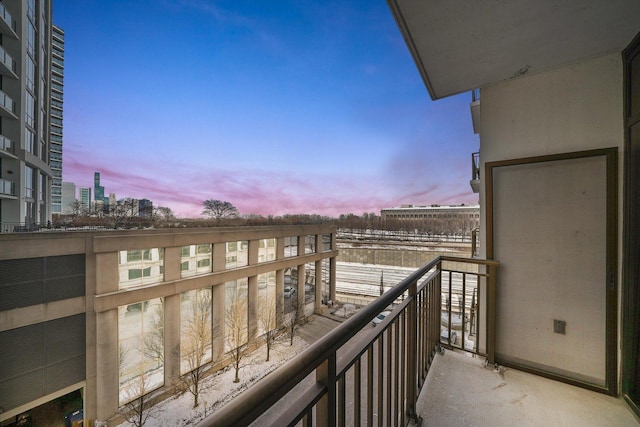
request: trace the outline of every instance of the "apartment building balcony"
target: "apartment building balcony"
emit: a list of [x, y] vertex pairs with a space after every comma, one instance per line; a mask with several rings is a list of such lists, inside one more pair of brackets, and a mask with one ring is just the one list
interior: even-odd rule
[[[514, 369], [507, 369], [495, 363], [496, 322], [495, 311], [495, 289], [499, 262], [466, 258], [438, 257], [416, 271], [279, 369], [201, 422], [200, 426], [278, 425], [369, 425], [400, 426], [425, 424], [432, 426], [467, 425], [512, 425], [531, 426], [557, 422], [563, 425], [603, 425], [636, 426], [637, 421], [621, 399]], [[382, 311], [391, 311], [381, 323], [371, 327], [372, 320]]]
[[0, 74], [8, 76], [15, 78], [17, 78], [16, 71], [16, 64], [15, 60], [11, 57], [1, 45], [0, 48]]
[[11, 140], [3, 135], [0, 135], [0, 155], [1, 157], [16, 158], [14, 154], [14, 146]]
[[15, 183], [6, 179], [0, 179], [0, 198], [16, 199]]
[[4, 33], [8, 34], [17, 39], [16, 30], [16, 22], [11, 15], [6, 9], [2, 3], [0, 3], [0, 30]]
[[0, 90], [0, 115], [11, 118], [17, 119], [15, 112], [15, 103], [12, 98], [7, 95], [4, 91]]
[[479, 152], [475, 152], [471, 154], [472, 177], [470, 181], [470, 185], [474, 193], [479, 193], [480, 189], [480, 167]]
[[480, 89], [476, 89], [471, 91], [472, 97], [472, 101], [470, 105], [472, 120], [473, 130], [474, 134], [478, 134], [480, 130]]

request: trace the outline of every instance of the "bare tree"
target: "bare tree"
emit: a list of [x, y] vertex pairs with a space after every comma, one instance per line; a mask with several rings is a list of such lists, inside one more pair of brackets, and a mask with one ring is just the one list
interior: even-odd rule
[[[151, 359], [156, 361], [158, 367], [164, 364], [164, 310], [161, 308], [153, 307], [154, 312], [151, 319], [149, 328], [144, 335], [143, 342], [143, 354], [145, 358]], [[141, 303], [141, 309], [146, 310], [145, 303]]]
[[191, 303], [191, 316], [183, 325], [182, 337], [185, 343], [182, 349], [181, 359], [186, 362], [189, 372], [183, 376], [181, 378], [187, 390], [193, 395], [194, 401], [193, 408], [197, 407], [199, 403], [198, 399], [200, 391], [201, 382], [204, 372], [206, 362], [211, 350], [212, 328], [212, 321], [211, 317], [212, 309], [211, 294], [210, 289], [197, 291]]
[[[239, 292], [234, 288], [226, 298], [225, 315], [225, 323], [226, 327], [225, 336], [225, 346], [229, 351], [233, 366], [235, 370], [235, 377], [233, 381], [235, 383], [239, 382], [239, 371], [244, 352], [247, 346], [248, 332], [248, 303], [246, 294]], [[227, 288], [227, 292], [231, 291]]]
[[155, 208], [154, 207], [153, 218], [156, 221], [172, 221], [176, 219], [174, 214], [170, 207], [164, 207], [160, 206]]
[[292, 310], [284, 314], [283, 325], [286, 329], [290, 339], [290, 345], [293, 345], [293, 340], [297, 329], [299, 325], [303, 323], [304, 317], [304, 304], [300, 303], [295, 293], [291, 298], [291, 304]]
[[237, 208], [230, 203], [230, 202], [210, 199], [203, 201], [203, 208], [202, 214], [210, 217], [219, 221], [224, 218], [232, 218], [238, 216], [238, 212]]
[[277, 321], [278, 313], [282, 311], [283, 304], [281, 299], [279, 300], [272, 294], [259, 298], [259, 303], [257, 315], [258, 315], [258, 320], [263, 331], [267, 352], [266, 357], [266, 361], [270, 361], [270, 353], [277, 334]]
[[126, 198], [125, 199], [119, 200], [116, 205], [110, 207], [108, 217], [111, 223], [114, 228], [126, 228], [131, 225], [138, 216], [136, 199]]
[[125, 399], [127, 401], [119, 410], [120, 413], [125, 419], [136, 427], [142, 427], [147, 420], [151, 413], [151, 406], [147, 394], [145, 374], [141, 374], [129, 385], [125, 391]]

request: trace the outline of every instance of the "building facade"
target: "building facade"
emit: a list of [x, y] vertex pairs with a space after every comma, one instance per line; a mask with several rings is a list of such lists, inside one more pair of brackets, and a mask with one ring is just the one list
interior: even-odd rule
[[59, 214], [63, 212], [62, 177], [63, 149], [63, 99], [64, 77], [64, 31], [53, 24], [52, 29], [51, 58], [51, 105], [50, 110], [51, 114], [50, 129], [50, 164], [53, 175], [51, 182], [51, 212]]
[[79, 190], [79, 196], [80, 206], [87, 212], [89, 212], [92, 206], [91, 192], [91, 188], [89, 187], [80, 187]]
[[73, 204], [76, 200], [77, 196], [76, 195], [76, 187], [74, 183], [70, 182], [63, 182], [62, 187], [62, 209], [61, 214], [68, 214], [72, 213]]
[[122, 232], [67, 232], [19, 233], [0, 236], [0, 317], [0, 423], [32, 408], [78, 390], [83, 390], [85, 420], [113, 420], [118, 408], [140, 395], [139, 383], [144, 383], [144, 393], [171, 391], [189, 369], [190, 342], [184, 332], [193, 313], [193, 302], [206, 300], [209, 331], [206, 339], [207, 365], [222, 366], [227, 363], [225, 353], [234, 345], [226, 314], [231, 306], [239, 306], [245, 333], [243, 342], [251, 344], [264, 333], [257, 314], [264, 305], [274, 305], [278, 310], [276, 325], [281, 325], [286, 307], [285, 284], [297, 284], [298, 292], [289, 298], [297, 298], [307, 311], [322, 310], [322, 300], [335, 298], [335, 273], [336, 259], [335, 228], [331, 225], [300, 226], [141, 230]]
[[430, 205], [426, 206], [410, 205], [401, 205], [403, 206], [392, 208], [386, 208], [381, 210], [381, 216], [383, 220], [395, 219], [404, 220], [415, 220], [434, 219], [443, 220], [454, 219], [471, 221], [475, 224], [479, 223], [480, 213], [480, 205]]
[[54, 175], [50, 163], [50, 116], [52, 41], [51, 0], [23, 0], [0, 3], [0, 88], [0, 222], [4, 231], [17, 225], [45, 224], [51, 217], [51, 183]]

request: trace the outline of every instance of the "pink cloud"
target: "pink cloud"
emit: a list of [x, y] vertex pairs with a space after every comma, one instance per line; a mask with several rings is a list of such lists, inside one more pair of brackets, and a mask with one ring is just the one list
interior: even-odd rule
[[[78, 186], [93, 186], [93, 172], [101, 172], [101, 183], [105, 188], [105, 195], [115, 193], [118, 198], [130, 197], [151, 199], [156, 206], [168, 206], [180, 217], [199, 217], [202, 210], [202, 202], [207, 199], [216, 199], [228, 201], [238, 208], [241, 214], [279, 215], [304, 213], [337, 216], [341, 214], [370, 212], [379, 213], [381, 209], [407, 203], [417, 204], [438, 203], [457, 203], [473, 201], [474, 195], [461, 186], [453, 186], [433, 183], [423, 174], [402, 173], [402, 179], [388, 175], [366, 176], [307, 174], [300, 176], [287, 171], [200, 169], [172, 163], [170, 159], [160, 162], [156, 159], [139, 160], [130, 158], [113, 159], [72, 147], [65, 148], [64, 169], [64, 180], [73, 182]], [[100, 157], [101, 161], [90, 159]]]

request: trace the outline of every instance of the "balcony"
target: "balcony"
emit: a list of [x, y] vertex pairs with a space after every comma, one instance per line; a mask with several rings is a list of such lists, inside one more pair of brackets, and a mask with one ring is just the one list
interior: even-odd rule
[[[15, 183], [11, 181], [4, 179], [0, 179], [0, 197], [3, 198], [10, 198], [15, 199], [16, 197], [15, 187]], [[8, 196], [10, 197], [5, 197]]]
[[15, 158], [14, 153], [12, 141], [8, 138], [3, 135], [0, 135], [0, 156]]
[[18, 118], [15, 114], [15, 104], [12, 98], [10, 97], [4, 92], [0, 90], [0, 115], [11, 118], [16, 119]]
[[[430, 425], [540, 425], [542, 420], [562, 420], [564, 425], [638, 425], [634, 416], [620, 399], [527, 373], [494, 365], [495, 322], [494, 299], [498, 263], [493, 261], [446, 257], [438, 257], [418, 270], [322, 338], [305, 351], [200, 423], [200, 426], [277, 425], [419, 425], [423, 419]], [[374, 328], [370, 326], [371, 319], [391, 306], [395, 307], [386, 318]]]
[[12, 16], [6, 9], [2, 3], [0, 3], [0, 26], [3, 32], [11, 35], [15, 38], [17, 38], [16, 32], [16, 23]]
[[0, 73], [17, 79], [16, 70], [16, 63], [14, 59], [10, 56], [2, 46], [0, 46]]
[[472, 161], [472, 177], [470, 183], [472, 189], [474, 193], [479, 193], [480, 187], [480, 169], [479, 152], [472, 153], [471, 159]]
[[476, 89], [471, 92], [472, 94], [472, 101], [470, 105], [472, 120], [474, 134], [479, 134], [480, 130], [480, 89]]

